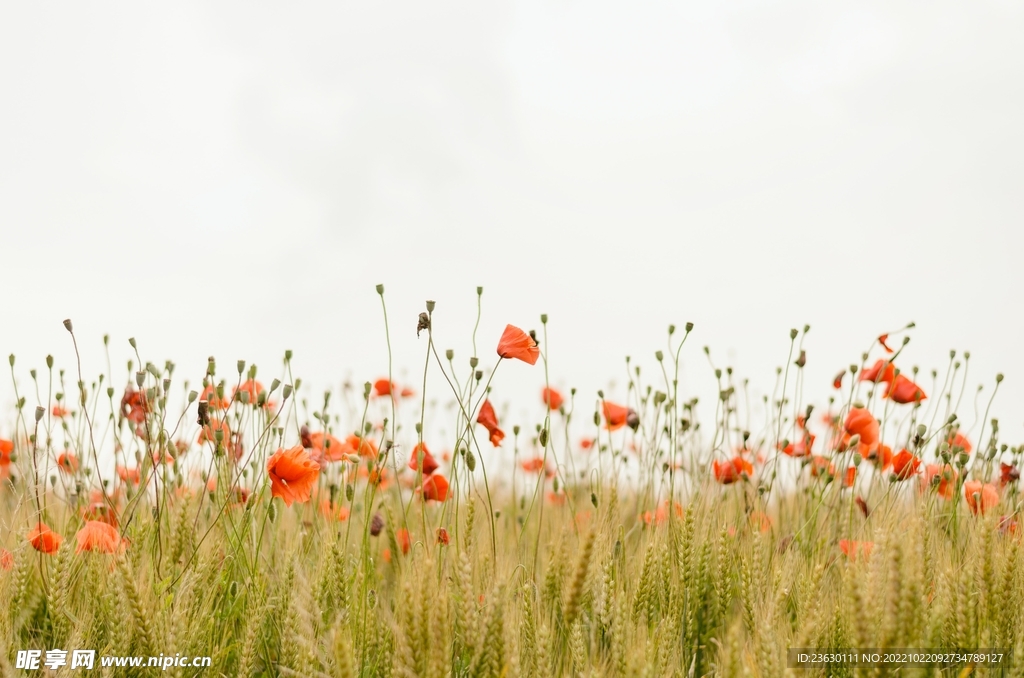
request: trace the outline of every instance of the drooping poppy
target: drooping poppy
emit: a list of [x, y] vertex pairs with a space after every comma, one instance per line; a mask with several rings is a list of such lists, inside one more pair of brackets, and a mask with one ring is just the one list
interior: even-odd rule
[[845, 370], [837, 373], [833, 380], [833, 388], [838, 389], [842, 388], [842, 382], [844, 377], [846, 373]]
[[434, 474], [424, 479], [422, 485], [422, 496], [425, 501], [434, 501], [443, 502], [447, 499], [449, 487], [449, 483], [445, 477], [439, 474]]
[[898, 481], [906, 480], [917, 474], [922, 461], [906, 449], [903, 449], [892, 458], [893, 473]]
[[294, 502], [304, 503], [308, 501], [313, 487], [319, 475], [320, 467], [311, 457], [308, 451], [300, 445], [287, 449], [279, 449], [268, 459], [266, 468], [272, 484], [272, 496], [281, 498], [288, 507]]
[[856, 504], [866, 519], [870, 514], [870, 510], [865, 500], [861, 496], [857, 496], [855, 499]]
[[894, 364], [887, 360], [879, 359], [873, 366], [862, 371], [859, 376], [858, 381], [867, 381], [875, 383], [890, 383], [894, 378], [896, 369]]
[[498, 447], [505, 435], [503, 431], [499, 428], [495, 411], [489, 400], [485, 400], [481, 407], [477, 418], [477, 422], [485, 427], [489, 434], [490, 440], [493, 446]]
[[497, 352], [500, 358], [519, 359], [533, 366], [541, 355], [536, 341], [528, 334], [519, 328], [509, 324], [505, 329], [498, 343]]
[[886, 391], [885, 396], [897, 403], [905, 404], [924, 401], [927, 397], [921, 388], [908, 378], [901, 374], [897, 374]]
[[[434, 473], [439, 466], [435, 459], [431, 454], [424, 443], [421, 442], [416, 445], [413, 450], [408, 464], [410, 469], [414, 470], [421, 470], [424, 476], [428, 476]], [[422, 463], [420, 456], [422, 452]]]
[[61, 535], [51, 530], [46, 524], [39, 522], [36, 527], [27, 534], [27, 539], [36, 550], [45, 554], [52, 555], [58, 551], [63, 540]]
[[605, 427], [610, 431], [614, 431], [619, 429], [626, 425], [630, 410], [629, 408], [607, 401], [603, 401], [602, 408], [605, 421]]
[[1020, 472], [1015, 465], [1000, 463], [1000, 483], [1002, 487], [1016, 483], [1020, 477]]
[[556, 411], [560, 410], [564, 402], [564, 398], [558, 390], [546, 386], [542, 391], [542, 402], [552, 411]]
[[859, 550], [864, 559], [869, 557], [873, 549], [874, 543], [870, 541], [857, 541], [842, 539], [839, 542], [839, 548], [851, 561], [855, 561]]
[[76, 456], [68, 450], [66, 450], [57, 457], [57, 467], [64, 473], [73, 474], [77, 472], [79, 467], [79, 462]]
[[753, 475], [753, 467], [751, 463], [740, 456], [737, 456], [732, 459], [722, 462], [716, 459], [712, 463], [714, 478], [720, 483], [724, 485], [731, 484], [743, 479], [748, 478]]
[[115, 553], [122, 542], [116, 528], [105, 522], [92, 520], [87, 522], [76, 534], [77, 545], [76, 552], [90, 551], [106, 553]]
[[947, 501], [953, 499], [958, 475], [956, 470], [949, 464], [942, 465], [938, 464], [926, 464], [924, 472], [921, 478], [921, 490], [927, 490], [935, 487], [939, 496], [943, 497]]
[[975, 480], [964, 482], [964, 492], [966, 501], [969, 507], [974, 514], [985, 513], [998, 505], [1000, 499], [998, 491], [994, 485]]

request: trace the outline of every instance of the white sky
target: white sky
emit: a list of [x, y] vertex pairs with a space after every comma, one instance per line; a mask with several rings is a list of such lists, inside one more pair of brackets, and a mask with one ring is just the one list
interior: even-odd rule
[[[717, 365], [732, 364], [759, 391], [770, 390], [788, 347], [788, 329], [809, 323], [807, 395], [821, 404], [835, 372], [857, 358], [879, 332], [918, 322], [902, 365], [944, 368], [951, 348], [972, 350], [971, 385], [1006, 372], [995, 409], [1009, 443], [1024, 439], [1023, 266], [1021, 224], [1024, 213], [1024, 7], [1014, 2], [914, 3], [619, 3], [551, 1], [507, 3], [387, 3], [5, 3], [0, 13], [0, 277], [4, 293], [0, 354], [16, 353], [21, 384], [49, 352], [71, 372], [74, 358], [61, 319], [73, 317], [89, 380], [103, 367], [101, 335], [110, 332], [119, 377], [134, 335], [146, 360], [174, 359], [180, 376], [198, 381], [211, 353], [227, 376], [238, 357], [258, 364], [269, 382], [285, 348], [294, 349], [296, 371], [319, 388], [351, 376], [359, 383], [387, 372], [377, 282], [386, 284], [397, 364], [418, 381], [424, 343], [412, 331], [425, 298], [435, 299], [437, 343], [468, 359], [477, 284], [485, 288], [479, 352], [487, 362], [505, 322], [536, 328], [540, 312], [550, 314], [551, 379], [588, 397], [614, 377], [621, 397], [625, 354], [652, 370], [668, 324], [697, 323], [684, 372], [687, 391], [708, 396], [713, 378], [699, 347], [710, 344]], [[507, 427], [537, 413], [541, 370], [511, 364], [498, 373], [496, 399], [513, 401]], [[0, 403], [14, 400], [8, 378], [2, 380]]]

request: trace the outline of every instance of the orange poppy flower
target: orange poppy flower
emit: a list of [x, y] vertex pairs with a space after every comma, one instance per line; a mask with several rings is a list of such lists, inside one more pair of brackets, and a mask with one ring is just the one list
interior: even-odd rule
[[320, 472], [320, 467], [311, 457], [309, 453], [301, 445], [288, 449], [279, 449], [268, 459], [266, 468], [272, 484], [272, 496], [281, 498], [287, 507], [294, 502], [304, 503], [308, 501], [313, 487], [316, 483]]
[[58, 404], [54, 404], [51, 411], [53, 417], [62, 418], [66, 417], [69, 413], [69, 411]]
[[0, 439], [0, 466], [8, 465], [12, 463], [12, 456], [14, 448], [13, 441], [10, 440]]
[[823, 476], [830, 477], [835, 475], [834, 465], [825, 457], [820, 455], [813, 455], [810, 459], [810, 470], [812, 477], [816, 477]]
[[520, 464], [524, 471], [530, 473], [536, 473], [541, 471], [544, 467], [544, 459], [540, 457], [535, 457], [528, 460], [523, 460]]
[[422, 485], [422, 496], [425, 501], [434, 501], [443, 502], [447, 499], [449, 488], [449, 484], [447, 480], [444, 476], [439, 474], [432, 475], [424, 479]]
[[608, 401], [603, 401], [602, 406], [604, 417], [606, 422], [605, 427], [610, 431], [618, 430], [625, 425], [630, 411], [629, 408], [612, 403]]
[[396, 538], [403, 554], [407, 554], [411, 547], [411, 541], [409, 531], [405, 528], [399, 528], [396, 532]]
[[801, 441], [790, 442], [780, 450], [788, 456], [796, 458], [808, 456], [812, 454], [812, 449], [816, 436], [806, 431]]
[[378, 449], [376, 444], [372, 439], [362, 438], [358, 435], [352, 434], [347, 437], [345, 442], [358, 456], [368, 458], [376, 458], [378, 454]]
[[205, 386], [199, 398], [200, 401], [207, 401], [208, 407], [212, 410], [220, 410], [227, 409], [230, 404], [227, 399], [218, 397], [216, 388], [212, 383]]
[[891, 465], [893, 458], [892, 449], [887, 445], [881, 444], [869, 451], [866, 446], [859, 446], [859, 452], [863, 458], [873, 462], [880, 471], [883, 471]]
[[0, 548], [0, 569], [7, 570], [12, 570], [14, 566], [14, 557], [12, 553], [6, 549]]
[[57, 552], [61, 544], [63, 539], [61, 535], [52, 531], [48, 526], [40, 521], [35, 528], [27, 534], [27, 538], [36, 550], [46, 554], [51, 555]]
[[[367, 480], [369, 484], [379, 487], [382, 490], [386, 489], [389, 485], [389, 475], [386, 468], [374, 468], [367, 473]], [[359, 467], [362, 469], [366, 467]]]
[[564, 505], [566, 502], [566, 495], [561, 492], [548, 491], [546, 495], [547, 501], [552, 505]]
[[927, 399], [927, 397], [921, 388], [912, 381], [899, 373], [890, 384], [885, 396], [897, 403], [904, 404], [918, 402]]
[[596, 444], [597, 440], [590, 438], [582, 439], [579, 444], [581, 449], [585, 451], [590, 450]]
[[450, 543], [450, 539], [448, 531], [444, 528], [437, 528], [436, 533], [436, 543], [443, 546], [448, 546]]
[[838, 389], [842, 388], [842, 382], [844, 377], [846, 373], [845, 370], [837, 373], [833, 380], [833, 388]]
[[947, 501], [953, 499], [958, 475], [955, 469], [949, 463], [944, 466], [937, 464], [927, 464], [921, 478], [921, 490], [927, 490], [932, 488], [935, 482], [933, 478], [938, 477], [937, 493]]
[[[421, 470], [423, 475], [428, 476], [434, 473], [439, 466], [436, 461], [427, 448], [425, 444], [421, 442], [416, 445], [411, 454], [408, 466], [414, 471]], [[422, 451], [422, 463], [420, 460], [420, 455]]]
[[969, 455], [972, 451], [972, 445], [968, 439], [958, 430], [950, 435], [946, 441], [955, 453], [957, 449]]
[[564, 399], [561, 393], [556, 389], [545, 387], [542, 391], [542, 402], [552, 411], [557, 411], [561, 409]]
[[333, 502], [328, 498], [324, 498], [319, 503], [319, 510], [321, 514], [328, 518], [341, 522], [347, 520], [350, 514], [349, 508], [342, 503], [338, 502]]
[[89, 505], [81, 508], [80, 515], [84, 521], [99, 521], [117, 528], [118, 522], [117, 515], [107, 504], [102, 501], [89, 503]]
[[121, 543], [121, 539], [116, 528], [106, 522], [96, 521], [88, 521], [76, 534], [77, 545], [76, 552], [89, 551], [108, 553], [116, 553]]
[[852, 561], [856, 561], [858, 549], [865, 559], [869, 557], [875, 543], [868, 541], [854, 541], [843, 539], [839, 541], [839, 549]]
[[79, 467], [79, 462], [76, 455], [67, 450], [57, 457], [57, 463], [58, 467], [61, 471], [69, 474], [73, 474], [77, 472]]
[[848, 488], [853, 487], [856, 479], [857, 468], [853, 466], [847, 468], [844, 474], [843, 481], [843, 485]]
[[[665, 523], [669, 517], [669, 500], [665, 499], [655, 512], [645, 511], [642, 517], [643, 521], [648, 525], [652, 524], [661, 525]], [[679, 518], [683, 517], [683, 506], [677, 502], [673, 502], [675, 515]]]
[[848, 413], [844, 426], [846, 433], [851, 436], [856, 435], [860, 435], [860, 444], [866, 446], [868, 450], [878, 444], [880, 431], [879, 423], [867, 409], [854, 407]]
[[892, 354], [895, 352], [887, 343], [888, 337], [887, 333], [879, 336], [877, 340], [887, 353]]
[[718, 459], [713, 461], [713, 473], [716, 480], [723, 485], [731, 484], [738, 481], [749, 477], [753, 475], [753, 467], [751, 463], [740, 456], [737, 456], [732, 459], [721, 463]]
[[315, 452], [316, 461], [329, 461], [333, 462], [343, 460], [347, 454], [355, 454], [355, 450], [352, 446], [342, 442], [334, 436], [321, 432], [309, 433], [310, 448]]
[[128, 468], [122, 465], [116, 465], [116, 471], [118, 476], [125, 483], [130, 482], [137, 485], [141, 480], [140, 475], [140, 470], [136, 467], [132, 468]]
[[978, 514], [979, 512], [983, 514], [987, 511], [997, 506], [999, 502], [999, 493], [995, 486], [989, 483], [984, 484], [976, 480], [964, 482], [964, 492], [967, 503], [973, 513]]
[[1020, 479], [1020, 471], [1013, 465], [1004, 463], [1000, 463], [1000, 483], [1003, 488], [1007, 485], [1015, 483]]
[[519, 359], [531, 365], [536, 363], [540, 355], [539, 348], [536, 341], [528, 334], [519, 328], [509, 324], [505, 329], [499, 341], [497, 348], [498, 355], [504, 359]]
[[759, 511], [753, 511], [749, 517], [749, 521], [752, 526], [757, 528], [760, 532], [764, 533], [770, 531], [773, 526], [773, 522], [770, 516], [763, 512]]
[[394, 383], [385, 378], [382, 378], [375, 381], [373, 385], [373, 392], [376, 397], [391, 395], [394, 389], [396, 388]]
[[489, 400], [485, 400], [478, 415], [477, 422], [485, 427], [488, 431], [490, 436], [490, 440], [493, 446], [498, 447], [501, 441], [505, 436], [504, 432], [499, 428], [495, 411]]
[[893, 457], [892, 462], [893, 471], [898, 481], [906, 480], [918, 473], [919, 468], [921, 464], [921, 460], [905, 449], [903, 449]]
[[[264, 390], [263, 384], [253, 379], [249, 379], [233, 389], [232, 394], [232, 399], [236, 398], [237, 394], [244, 392], [248, 394], [248, 404], [252, 405], [258, 403], [258, 397]], [[264, 402], [263, 408], [271, 408], [275, 405], [269, 399]]]
[[216, 431], [220, 430], [224, 433], [222, 442], [225, 447], [229, 445], [231, 437], [231, 432], [227, 422], [211, 417], [208, 424], [203, 426], [199, 434], [197, 441], [200, 445], [208, 441], [216, 446]]
[[858, 379], [860, 381], [869, 381], [875, 383], [889, 383], [895, 378], [895, 365], [886, 360], [879, 359], [873, 366], [862, 371]]

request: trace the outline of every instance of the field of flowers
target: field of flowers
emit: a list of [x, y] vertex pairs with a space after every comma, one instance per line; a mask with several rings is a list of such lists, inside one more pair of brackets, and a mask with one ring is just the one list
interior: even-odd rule
[[[920, 372], [900, 359], [913, 325], [878, 337], [828, 384], [804, 383], [806, 329], [791, 331], [790, 352], [769, 398], [752, 409], [746, 381], [712, 365], [719, 391], [712, 421], [698, 421], [695, 400], [681, 396], [680, 362], [711, 360], [690, 342], [693, 326], [671, 327], [651, 373], [633, 370], [618, 400], [553, 388], [546, 353], [547, 317], [529, 332], [510, 324], [499, 337], [471, 337], [480, 354], [458, 358], [433, 342], [433, 301], [416, 317], [388, 326], [383, 287], [378, 286], [386, 335], [416, 333], [425, 357], [422, 382], [397, 384], [390, 364], [363, 385], [312, 396], [293, 373], [288, 351], [277, 379], [260, 381], [256, 365], [209, 363], [205, 374], [183, 379], [171, 361], [157, 366], [136, 353], [126, 372], [84, 376], [76, 365], [29, 369], [9, 356], [16, 409], [0, 425], [0, 676], [24, 675], [16, 662], [19, 651], [88, 648], [101, 654], [210, 656], [210, 668], [170, 667], [166, 675], [280, 676], [523, 676], [1024, 675], [1024, 558], [1021, 547], [1019, 472], [1022, 448], [1004, 443], [987, 410], [1003, 376], [986, 386], [980, 415], [960, 416], [978, 402], [956, 353], [943, 370]], [[996, 649], [1009, 653], [999, 667], [959, 660], [930, 665], [792, 668], [791, 648]], [[513, 366], [536, 371], [535, 421], [521, 427], [502, 424], [502, 374]], [[102, 675], [155, 675], [159, 669], [95, 667]], [[67, 665], [27, 673], [79, 675]], [[427, 391], [444, 406], [428, 408]]]

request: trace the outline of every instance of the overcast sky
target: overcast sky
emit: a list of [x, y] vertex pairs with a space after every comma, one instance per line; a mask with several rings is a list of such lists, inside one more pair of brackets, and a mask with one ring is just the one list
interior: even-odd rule
[[[706, 395], [714, 379], [699, 347], [709, 345], [717, 365], [733, 365], [757, 392], [770, 391], [788, 348], [788, 329], [810, 323], [806, 396], [823, 404], [835, 372], [854, 361], [879, 333], [917, 321], [901, 365], [945, 368], [949, 349], [971, 350], [970, 387], [1006, 372], [995, 409], [1009, 443], [1024, 440], [1024, 275], [1021, 227], [1024, 214], [1024, 6], [1014, 2], [868, 2], [620, 3], [550, 1], [494, 3], [6, 3], [0, 11], [0, 276], [4, 297], [0, 352], [17, 354], [19, 381], [50, 352], [70, 371], [75, 363], [62, 318], [73, 317], [88, 379], [103, 367], [101, 336], [109, 332], [120, 379], [133, 335], [147, 361], [175, 360], [180, 375], [198, 381], [211, 353], [227, 373], [238, 357], [258, 364], [270, 381], [286, 348], [295, 350], [296, 371], [317, 387], [386, 374], [386, 353], [377, 282], [386, 286], [397, 365], [418, 382], [424, 345], [413, 329], [424, 299], [436, 299], [436, 340], [462, 363], [469, 357], [477, 284], [485, 287], [479, 354], [488, 362], [505, 323], [538, 328], [540, 313], [550, 314], [551, 379], [592, 399], [598, 387], [622, 397], [625, 355], [652, 369], [668, 323], [697, 325], [685, 352], [684, 389]], [[499, 370], [496, 399], [512, 402], [509, 423], [533, 423], [522, 410], [537, 411], [542, 372], [517, 363]], [[5, 378], [0, 403], [14, 400]]]

